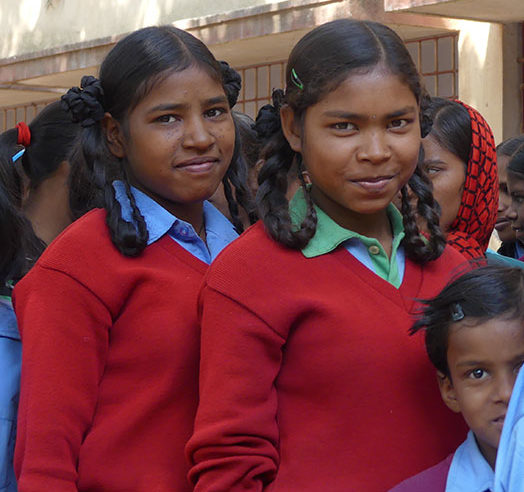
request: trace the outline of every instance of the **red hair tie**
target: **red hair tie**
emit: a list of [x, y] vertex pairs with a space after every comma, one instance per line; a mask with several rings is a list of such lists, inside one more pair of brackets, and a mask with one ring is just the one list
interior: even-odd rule
[[17, 143], [24, 146], [24, 147], [28, 147], [30, 145], [31, 141], [31, 133], [29, 128], [25, 122], [19, 122], [16, 126], [18, 133]]

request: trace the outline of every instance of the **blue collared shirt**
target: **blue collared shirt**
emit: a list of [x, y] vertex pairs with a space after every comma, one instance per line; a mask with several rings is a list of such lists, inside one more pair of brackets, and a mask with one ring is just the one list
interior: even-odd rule
[[524, 491], [524, 369], [520, 369], [519, 374], [515, 383], [506, 415], [498, 450], [495, 468], [495, 485], [494, 492], [520, 492]]
[[13, 465], [13, 459], [16, 431], [16, 420], [20, 387], [21, 355], [22, 348], [15, 315], [12, 307], [10, 298], [0, 296], [0, 421], [0, 490], [7, 492], [16, 492], [17, 488]]
[[[210, 264], [222, 250], [226, 246], [238, 236], [231, 222], [208, 201], [204, 201], [203, 210], [207, 244], [203, 241], [189, 223], [177, 218], [144, 193], [135, 188], [131, 187], [137, 206], [144, 218], [149, 234], [148, 245], [160, 239], [163, 235], [167, 234], [187, 251], [205, 263]], [[122, 217], [127, 221], [132, 222], [132, 209], [125, 191], [125, 187], [122, 182], [116, 181], [113, 183], [116, 193], [116, 197], [122, 207]]]
[[454, 454], [453, 459], [448, 474], [446, 488], [446, 492], [484, 492], [493, 490], [494, 482], [494, 472], [489, 464], [481, 453], [476, 442], [473, 432], [470, 430], [465, 441], [459, 446]]

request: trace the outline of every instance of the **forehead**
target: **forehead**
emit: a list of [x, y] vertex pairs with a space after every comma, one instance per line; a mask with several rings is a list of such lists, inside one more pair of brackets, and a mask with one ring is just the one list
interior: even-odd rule
[[339, 110], [366, 115], [380, 115], [389, 114], [407, 107], [411, 107], [418, 110], [418, 106], [415, 95], [407, 84], [398, 76], [381, 66], [377, 66], [365, 73], [357, 72], [350, 72], [335, 89], [327, 93], [316, 105], [320, 111], [331, 109], [337, 105]]
[[225, 95], [222, 84], [216, 78], [211, 76], [209, 72], [198, 66], [190, 66], [182, 70], [167, 73], [154, 83], [145, 95], [138, 103], [135, 107], [153, 105], [161, 101], [175, 104], [189, 100], [196, 101], [205, 100], [211, 97], [216, 97], [221, 95]]
[[458, 168], [462, 173], [465, 171], [467, 164], [460, 159], [460, 158], [440, 144], [431, 134], [421, 140], [424, 151], [424, 155], [425, 161], [441, 161]]
[[509, 320], [501, 318], [496, 318], [480, 322], [466, 318], [462, 322], [454, 323], [450, 328], [448, 338], [448, 358], [458, 361], [462, 359], [483, 360], [509, 360], [524, 353], [524, 322], [520, 319]]
[[511, 191], [524, 191], [524, 174], [517, 173], [507, 168], [507, 180], [508, 186]]

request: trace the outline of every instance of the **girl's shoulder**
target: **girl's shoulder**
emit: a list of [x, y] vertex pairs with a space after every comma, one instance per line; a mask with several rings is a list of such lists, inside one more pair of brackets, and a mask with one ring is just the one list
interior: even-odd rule
[[443, 252], [440, 257], [423, 265], [424, 272], [439, 274], [437, 273], [442, 272], [445, 274], [461, 273], [462, 269], [467, 269], [471, 268], [471, 264], [468, 259], [455, 249], [448, 245], [446, 245]]
[[106, 212], [102, 209], [93, 209], [67, 227], [46, 249], [36, 264], [42, 266], [59, 270], [66, 269], [71, 265], [84, 262], [86, 266], [94, 264], [105, 258], [116, 256], [119, 254], [117, 250], [112, 244], [108, 228], [105, 222]]
[[216, 270], [231, 265], [259, 263], [261, 258], [270, 259], [278, 263], [280, 259], [287, 262], [290, 258], [297, 257], [302, 257], [301, 252], [287, 247], [272, 239], [266, 231], [263, 222], [259, 220], [225, 248], [217, 257], [211, 265], [210, 270]]

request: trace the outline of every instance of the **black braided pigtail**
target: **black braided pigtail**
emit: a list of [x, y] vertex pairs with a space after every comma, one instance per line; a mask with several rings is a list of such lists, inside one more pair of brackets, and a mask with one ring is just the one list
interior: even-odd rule
[[280, 120], [280, 108], [284, 101], [284, 94], [282, 90], [275, 90], [272, 95], [273, 105], [267, 105], [261, 108], [256, 120], [255, 128], [261, 139], [267, 141], [262, 156], [265, 162], [260, 171], [258, 178], [259, 186], [256, 197], [259, 214], [263, 221], [266, 229], [273, 239], [291, 248], [302, 249], [315, 234], [317, 217], [309, 192], [305, 189], [308, 208], [306, 216], [298, 229], [292, 224], [286, 192], [288, 188], [288, 175], [291, 168], [296, 159], [302, 158], [292, 150], [282, 131]]
[[[233, 119], [235, 123], [235, 147], [231, 163], [223, 179], [223, 187], [233, 225], [239, 233], [243, 232], [244, 227], [240, 218], [239, 204], [245, 211], [252, 225], [257, 219], [253, 198], [248, 185], [248, 167], [242, 154], [241, 149], [240, 136], [234, 114]], [[241, 75], [229, 66], [227, 62], [221, 60], [220, 65], [223, 84], [230, 108], [234, 107], [237, 101], [241, 87]]]
[[439, 257], [445, 248], [446, 242], [439, 225], [440, 211], [440, 207], [433, 197], [432, 190], [432, 186], [430, 181], [418, 165], [408, 184], [413, 194], [417, 199], [417, 212], [418, 216], [425, 221], [429, 237], [424, 241], [417, 225], [416, 215], [412, 209], [411, 205], [411, 201], [406, 185], [401, 189], [402, 199], [402, 207], [401, 211], [403, 216], [405, 233], [405, 238], [403, 242], [407, 256], [414, 261], [421, 264], [431, 261]]
[[[81, 140], [82, 151], [87, 171], [87, 177], [102, 191], [104, 207], [107, 213], [106, 222], [109, 229], [112, 241], [119, 251], [126, 256], [137, 256], [143, 251], [147, 244], [148, 234], [145, 221], [137, 206], [122, 165], [122, 161], [116, 158], [109, 150], [99, 121], [104, 117], [104, 92], [99, 80], [91, 76], [82, 77], [81, 88], [75, 87], [62, 97], [63, 105], [72, 112], [73, 121], [79, 122], [83, 128]], [[123, 180], [125, 186], [126, 194], [131, 205], [133, 222], [128, 222], [123, 219], [120, 204], [116, 198], [116, 193], [112, 182], [117, 179]]]

